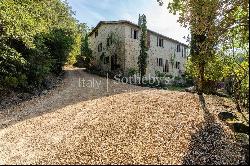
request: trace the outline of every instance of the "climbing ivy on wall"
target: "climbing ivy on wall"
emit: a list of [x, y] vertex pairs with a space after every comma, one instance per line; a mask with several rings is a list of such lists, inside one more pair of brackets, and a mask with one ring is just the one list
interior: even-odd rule
[[172, 70], [174, 67], [174, 65], [176, 60], [176, 56], [175, 51], [171, 56], [170, 63], [171, 61]]

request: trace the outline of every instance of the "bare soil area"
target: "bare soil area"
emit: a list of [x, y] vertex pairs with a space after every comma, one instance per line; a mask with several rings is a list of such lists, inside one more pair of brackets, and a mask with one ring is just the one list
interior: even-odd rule
[[230, 128], [217, 118], [218, 113], [227, 110], [236, 110], [234, 105], [229, 99], [212, 96], [205, 96], [208, 112], [201, 110], [199, 106], [199, 99], [197, 95], [190, 93], [151, 89], [120, 83], [116, 83], [112, 80], [86, 73], [82, 69], [66, 68], [66, 76], [62, 86], [40, 97], [27, 101], [6, 109], [0, 112], [0, 164], [244, 164], [245, 158], [241, 145], [236, 142], [234, 135]]

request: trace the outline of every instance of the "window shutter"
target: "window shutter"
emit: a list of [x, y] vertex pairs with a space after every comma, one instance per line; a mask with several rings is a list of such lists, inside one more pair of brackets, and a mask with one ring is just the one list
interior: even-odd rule
[[133, 29], [131, 27], [131, 38], [133, 38]]
[[157, 46], [159, 46], [159, 37], [157, 37]]

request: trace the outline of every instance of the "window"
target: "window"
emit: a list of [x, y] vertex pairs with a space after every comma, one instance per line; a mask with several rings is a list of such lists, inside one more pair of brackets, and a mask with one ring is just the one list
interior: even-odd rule
[[109, 56], [108, 56], [104, 58], [104, 64], [109, 64]]
[[177, 52], [180, 52], [181, 51], [180, 44], [178, 44], [177, 47]]
[[113, 38], [109, 37], [107, 39], [107, 47], [111, 46], [112, 44], [112, 39]]
[[185, 46], [184, 48], [184, 57], [188, 56], [187, 55], [187, 50]]
[[157, 46], [164, 48], [164, 39], [157, 37]]
[[101, 52], [102, 50], [102, 44], [101, 42], [98, 46], [98, 52]]
[[136, 30], [134, 30], [134, 39], [138, 39], [138, 31]]
[[138, 39], [138, 35], [139, 31], [132, 28], [131, 29], [131, 38], [136, 39]]
[[160, 47], [164, 47], [164, 46], [163, 43], [164, 45], [164, 40], [162, 39], [159, 40], [159, 45]]
[[176, 69], [180, 69], [180, 62], [176, 62]]
[[157, 65], [159, 66], [163, 66], [163, 62], [162, 58], [157, 58]]
[[98, 29], [95, 33], [95, 37], [99, 36], [98, 35]]
[[163, 68], [163, 72], [169, 72], [169, 64], [167, 59], [165, 62], [165, 64]]
[[183, 46], [182, 51], [182, 57], [185, 57], [186, 59], [187, 55], [187, 48]]

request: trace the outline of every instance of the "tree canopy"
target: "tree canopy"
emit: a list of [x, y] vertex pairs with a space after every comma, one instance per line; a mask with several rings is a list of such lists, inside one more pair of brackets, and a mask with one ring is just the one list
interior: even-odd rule
[[[205, 87], [205, 82], [210, 80], [219, 81], [232, 77], [237, 81], [233, 83], [232, 87], [234, 90], [233, 98], [238, 98], [242, 92], [249, 88], [248, 83], [249, 73], [248, 69], [249, 45], [248, 46], [249, 40], [248, 36], [249, 34], [249, 4], [247, 0], [173, 0], [168, 5], [168, 9], [174, 14], [179, 14], [179, 21], [184, 27], [188, 27], [191, 33], [190, 52], [191, 57], [189, 60], [187, 67], [188, 72], [197, 80], [198, 93], [202, 94]], [[163, 0], [157, 0], [161, 6], [163, 4]]]
[[59, 0], [45, 0], [41, 1], [33, 0], [24, 0], [20, 1], [12, 0], [1, 0], [0, 4], [0, 76], [1, 88], [12, 87], [18, 87], [29, 84], [39, 85], [48, 74], [52, 72], [57, 73], [61, 72], [61, 68], [67, 61], [74, 64], [76, 55], [80, 54], [81, 37], [86, 26], [80, 27], [78, 21], [72, 16], [74, 14], [68, 4]]

